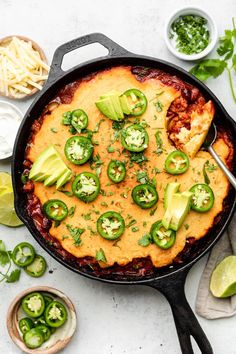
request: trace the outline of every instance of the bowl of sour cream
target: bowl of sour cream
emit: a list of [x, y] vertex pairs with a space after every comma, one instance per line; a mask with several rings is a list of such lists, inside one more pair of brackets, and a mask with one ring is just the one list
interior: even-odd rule
[[0, 100], [0, 160], [8, 158], [12, 155], [14, 143], [17, 133], [19, 127], [21, 123], [23, 117], [23, 113], [14, 105], [5, 101]]

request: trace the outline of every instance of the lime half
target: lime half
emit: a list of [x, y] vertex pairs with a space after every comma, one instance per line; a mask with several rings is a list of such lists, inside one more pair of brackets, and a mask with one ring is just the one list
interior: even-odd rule
[[210, 289], [212, 293], [215, 297], [223, 298], [232, 296], [232, 295], [236, 294], [236, 256], [228, 256], [221, 261], [214, 270], [211, 277], [210, 284]]
[[9, 226], [13, 227], [18, 226], [23, 224], [21, 220], [18, 217], [15, 212], [14, 203], [14, 196], [12, 191], [11, 191], [1, 194], [0, 195], [0, 223]]

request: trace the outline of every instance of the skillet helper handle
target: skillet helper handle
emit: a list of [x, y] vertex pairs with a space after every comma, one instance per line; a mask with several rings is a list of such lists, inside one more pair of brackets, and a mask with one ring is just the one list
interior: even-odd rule
[[236, 189], [236, 177], [232, 174], [224, 163], [220, 158], [211, 145], [210, 147], [209, 145], [208, 149], [209, 153], [210, 153], [217, 163], [218, 165], [224, 173], [234, 188]]
[[92, 33], [87, 35], [79, 37], [73, 40], [63, 44], [56, 49], [53, 56], [49, 77], [47, 82], [50, 84], [61, 76], [65, 73], [61, 67], [64, 56], [68, 53], [79, 48], [95, 43], [99, 43], [110, 51], [106, 57], [110, 57], [119, 56], [125, 55], [129, 53], [128, 51], [106, 36], [101, 33]]
[[194, 338], [200, 349], [202, 354], [213, 354], [212, 348], [204, 332], [201, 327], [188, 302], [185, 295], [184, 286], [187, 274], [189, 269], [174, 274], [165, 279], [160, 279], [156, 282], [151, 282], [150, 286], [160, 291], [167, 299], [170, 305], [173, 315], [176, 327], [181, 349], [183, 354], [194, 354], [190, 338], [191, 336]]

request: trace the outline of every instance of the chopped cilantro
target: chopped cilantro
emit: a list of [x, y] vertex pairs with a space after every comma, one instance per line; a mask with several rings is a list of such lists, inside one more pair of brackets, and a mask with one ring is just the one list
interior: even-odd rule
[[76, 246], [80, 246], [82, 242], [81, 240], [81, 236], [85, 230], [85, 229], [80, 228], [71, 226], [72, 225], [66, 224], [66, 226], [68, 230], [69, 231], [71, 236], [74, 240], [74, 245]]
[[100, 176], [101, 172], [101, 167], [104, 163], [102, 162], [99, 154], [96, 154], [92, 159], [90, 163], [91, 170], [96, 169], [96, 172], [97, 176]]
[[82, 214], [82, 217], [86, 220], [91, 220], [91, 213], [87, 213], [89, 214]]
[[206, 171], [211, 173], [215, 171], [216, 169], [217, 171], [218, 166], [214, 164], [209, 162], [209, 160], [207, 160], [205, 164], [205, 167]]
[[93, 131], [93, 133], [95, 133], [99, 132], [100, 127], [101, 123], [105, 121], [105, 119], [100, 119], [100, 121], [98, 123], [97, 122]]
[[206, 184], [210, 184], [210, 180], [207, 174], [206, 169], [206, 165], [208, 161], [206, 161], [203, 166], [203, 172], [204, 180]]
[[144, 162], [148, 161], [148, 159], [142, 152], [138, 153], [132, 152], [130, 154], [130, 159], [131, 163], [134, 162], [140, 165], [141, 166]]
[[107, 150], [109, 153], [113, 153], [115, 150], [115, 148], [111, 146], [109, 146], [108, 145]]
[[107, 260], [104, 252], [102, 248], [101, 247], [99, 251], [96, 251], [96, 255], [95, 257], [97, 261], [101, 261], [105, 263], [107, 262]]
[[68, 239], [70, 237], [67, 235], [63, 235], [62, 238], [62, 240]]
[[161, 101], [157, 100], [157, 101], [153, 103], [155, 107], [157, 112], [162, 112], [163, 108], [163, 103], [162, 105]]
[[52, 131], [50, 132], [56, 133], [59, 131], [55, 128], [53, 126], [50, 130]]
[[128, 228], [137, 223], [138, 222], [134, 219], [133, 219], [125, 226]]
[[61, 225], [61, 221], [56, 220], [55, 222], [54, 220], [54, 227], [56, 228], [60, 226]]
[[76, 206], [72, 206], [69, 210], [68, 212], [68, 216], [73, 217], [75, 212]]
[[97, 232], [93, 230], [91, 226], [88, 226], [87, 228], [90, 232], [91, 235], [93, 235], [97, 234]]
[[69, 197], [73, 196], [73, 193], [71, 191], [63, 190], [58, 190], [63, 193]]
[[141, 246], [145, 247], [149, 245], [151, 242], [152, 244], [152, 237], [150, 233], [148, 233], [144, 234], [140, 240], [139, 238], [138, 244]]
[[155, 213], [157, 209], [157, 207], [156, 207], [150, 211], [150, 216], [153, 216]]
[[159, 169], [155, 167], [152, 169], [152, 173], [156, 175], [157, 174], [161, 173], [161, 169], [160, 171]]
[[102, 196], [106, 196], [106, 192], [102, 189], [101, 188], [100, 193]]
[[189, 224], [185, 223], [187, 224], [184, 224], [185, 229], [188, 230], [189, 228]]
[[115, 130], [122, 130], [125, 124], [125, 121], [119, 121], [121, 122], [115, 121], [113, 121], [112, 124], [112, 129]]
[[132, 232], [136, 232], [140, 230], [139, 229], [136, 225], [136, 227], [133, 227], [131, 228]]
[[156, 139], [157, 149], [158, 150], [154, 151], [158, 156], [162, 154], [163, 152], [163, 142], [161, 136], [160, 136], [162, 132], [159, 130], [157, 130], [155, 134]]

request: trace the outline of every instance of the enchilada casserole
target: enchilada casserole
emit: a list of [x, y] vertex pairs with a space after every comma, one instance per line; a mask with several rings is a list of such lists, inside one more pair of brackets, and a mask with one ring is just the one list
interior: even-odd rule
[[[47, 106], [41, 116], [36, 118], [31, 130], [25, 154], [23, 178], [25, 183], [23, 187], [28, 199], [27, 210], [43, 237], [55, 247], [57, 253], [77, 264], [78, 268], [84, 267], [101, 274], [112, 272], [146, 274], [156, 268], [168, 266], [179, 260], [179, 256], [196, 241], [204, 237], [214, 224], [224, 207], [224, 200], [229, 190], [229, 182], [208, 152], [200, 149], [215, 113], [213, 102], [206, 100], [198, 89], [165, 72], [156, 69], [139, 67], [118, 66], [91, 74], [64, 87]], [[52, 183], [45, 183], [45, 172], [37, 171], [37, 176], [30, 171], [39, 165], [40, 156], [45, 155], [45, 149], [51, 149], [63, 168], [63, 175], [68, 177], [63, 185], [63, 177], [57, 185], [53, 183], [56, 179], [49, 179]], [[233, 157], [233, 150], [230, 134], [218, 126], [218, 135], [213, 147], [224, 162], [230, 167]], [[176, 202], [167, 195], [172, 188]], [[178, 210], [181, 216], [170, 216]]]

